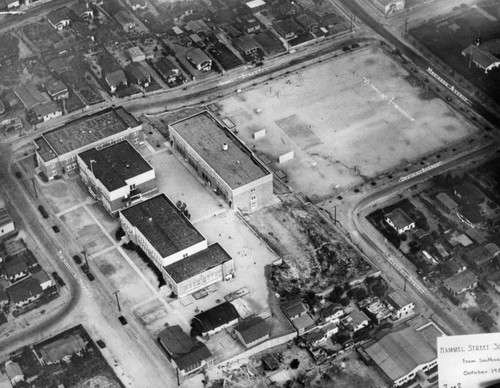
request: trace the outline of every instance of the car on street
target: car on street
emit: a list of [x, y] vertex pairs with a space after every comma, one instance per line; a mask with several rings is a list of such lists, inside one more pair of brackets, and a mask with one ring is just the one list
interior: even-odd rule
[[79, 265], [83, 262], [82, 261], [79, 255], [74, 255], [73, 257], [73, 261], [78, 265]]
[[121, 324], [123, 325], [127, 325], [128, 322], [127, 321], [125, 317], [123, 316], [119, 316], [118, 318]]
[[65, 286], [66, 285], [64, 281], [55, 270], [53, 273], [52, 271], [52, 275], [54, 279], [59, 285], [61, 287]]
[[59, 233], [60, 231], [59, 227], [57, 225], [53, 225], [55, 226], [52, 226], [52, 230], [53, 229], [55, 233]]
[[86, 264], [82, 264], [80, 268], [81, 268], [83, 272], [87, 274], [88, 272], [89, 274], [90, 270], [89, 265], [85, 263]]
[[94, 275], [90, 272], [86, 272], [86, 275], [89, 280], [92, 281], [95, 279]]
[[38, 208], [39, 211], [43, 217], [43, 218], [47, 219], [49, 216], [49, 215], [45, 209], [42, 205], [39, 205]]
[[106, 348], [106, 345], [104, 341], [100, 339], [96, 341], [97, 344], [101, 349]]
[[16, 170], [15, 175], [18, 179], [21, 179], [22, 177], [22, 173], [18, 171], [17, 172]]

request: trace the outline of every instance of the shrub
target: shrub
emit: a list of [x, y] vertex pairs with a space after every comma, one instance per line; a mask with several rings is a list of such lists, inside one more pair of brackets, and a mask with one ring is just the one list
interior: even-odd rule
[[299, 367], [300, 363], [301, 362], [297, 359], [293, 359], [290, 364], [290, 368], [293, 369], [297, 369]]

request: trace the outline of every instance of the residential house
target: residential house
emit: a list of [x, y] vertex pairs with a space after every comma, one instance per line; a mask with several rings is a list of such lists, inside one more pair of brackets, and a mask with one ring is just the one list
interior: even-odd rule
[[386, 305], [382, 303], [378, 297], [372, 296], [358, 302], [357, 304], [360, 309], [367, 314], [367, 315], [374, 323], [379, 324], [383, 321], [391, 316], [391, 311]]
[[15, 226], [13, 221], [5, 208], [0, 208], [0, 238], [13, 233], [15, 232]]
[[15, 94], [22, 103], [26, 110], [30, 110], [35, 106], [47, 101], [49, 99], [41, 93], [36, 87], [36, 86], [30, 83], [26, 84], [21, 84], [13, 88]]
[[12, 304], [17, 308], [21, 308], [26, 306], [36, 301], [43, 295], [43, 291], [38, 281], [34, 278], [30, 277], [14, 284], [7, 288], [7, 292], [9, 295]]
[[206, 46], [205, 43], [205, 39], [203, 38], [199, 35], [195, 33], [189, 35], [189, 39], [192, 41], [194, 46], [199, 48], [203, 48]]
[[260, 31], [261, 29], [261, 25], [259, 21], [257, 19], [252, 17], [247, 17], [249, 18], [243, 18], [239, 19], [239, 25], [240, 25], [243, 32], [247, 34], [256, 33]]
[[465, 257], [466, 261], [480, 270], [484, 270], [492, 260], [500, 255], [500, 248], [497, 244], [493, 243], [487, 243], [479, 246], [465, 253]]
[[263, 0], [252, 0], [246, 3], [245, 2], [246, 7], [250, 10], [251, 13], [257, 13], [262, 11], [266, 9], [267, 7], [267, 5], [265, 1]]
[[198, 20], [190, 20], [186, 23], [185, 28], [186, 30], [196, 34], [205, 36], [211, 32], [211, 28], [201, 19], [196, 19]]
[[110, 89], [111, 93], [115, 93], [118, 87], [123, 86], [127, 86], [127, 79], [125, 74], [123, 70], [119, 69], [121, 70], [116, 70], [106, 74], [105, 76], [105, 80], [108, 85]]
[[49, 101], [49, 102], [38, 105], [32, 108], [30, 112], [33, 118], [37, 122], [45, 122], [50, 120], [54, 118], [62, 116], [63, 112], [61, 107], [53, 101]]
[[283, 312], [288, 319], [292, 320], [304, 315], [307, 314], [307, 309], [303, 302], [299, 300], [291, 300], [281, 305], [281, 308]]
[[146, 10], [148, 6], [148, 4], [147, 0], [129, 0], [131, 6], [134, 11], [139, 10]]
[[47, 14], [46, 18], [49, 23], [54, 29], [61, 30], [70, 25], [72, 13], [67, 7], [62, 7], [54, 10]]
[[260, 45], [251, 37], [247, 35], [244, 35], [240, 37], [235, 39], [234, 39], [232, 43], [243, 55], [249, 56], [253, 54], [256, 54], [260, 48]]
[[59, 363], [62, 361], [66, 363], [70, 361], [71, 357], [75, 354], [81, 355], [85, 349], [88, 342], [78, 334], [72, 334], [43, 345], [39, 349], [40, 359], [44, 364], [49, 365]]
[[406, 6], [406, 1], [404, 0], [373, 0], [373, 2], [378, 9], [387, 17], [387, 16], [391, 15], [404, 11]]
[[455, 213], [458, 209], [458, 204], [446, 193], [442, 192], [438, 194], [437, 194], [436, 198], [439, 204], [444, 208], [451, 213]]
[[127, 32], [134, 30], [136, 26], [136, 22], [132, 19], [126, 10], [122, 9], [122, 10], [118, 11], [114, 16], [115, 19], [122, 28]]
[[69, 97], [69, 92], [67, 86], [61, 81], [52, 77], [42, 85], [49, 96], [53, 101], [58, 100], [65, 99]]
[[458, 295], [468, 290], [473, 289], [477, 286], [478, 280], [475, 274], [469, 270], [465, 270], [446, 279], [443, 282], [444, 287], [450, 291], [453, 295]]
[[205, 344], [195, 341], [182, 330], [178, 325], [166, 327], [158, 336], [158, 340], [165, 350], [168, 358], [172, 364], [180, 373], [183, 376], [196, 372], [206, 366], [210, 366], [213, 362], [213, 357], [211, 353], [208, 349]]
[[267, 322], [263, 319], [259, 317], [252, 317], [238, 324], [234, 329], [236, 335], [246, 348], [252, 347], [270, 338], [271, 329]]
[[325, 334], [326, 337], [329, 338], [335, 334], [338, 333], [339, 329], [338, 324], [337, 324], [333, 322], [330, 322], [320, 328]]
[[415, 223], [401, 208], [396, 208], [391, 212], [385, 215], [385, 220], [392, 228], [396, 230], [399, 235], [407, 231], [415, 228]]
[[341, 324], [347, 329], [353, 332], [360, 330], [365, 327], [369, 325], [370, 319], [364, 313], [358, 310], [354, 310], [345, 317], [340, 320]]
[[8, 256], [5, 260], [3, 268], [4, 277], [12, 284], [17, 282], [29, 276], [29, 267], [26, 261], [23, 253], [10, 256]]
[[396, 290], [388, 295], [385, 300], [386, 304], [389, 306], [392, 311], [392, 317], [394, 320], [401, 319], [405, 318], [413, 314], [415, 306], [413, 302], [409, 297], [407, 293], [401, 290]]
[[77, 3], [76, 3], [72, 6], [70, 8], [76, 15], [79, 18], [84, 20], [91, 19], [93, 16], [93, 11], [90, 7], [90, 6], [89, 2], [85, 2], [85, 4], [79, 2]]
[[25, 377], [23, 372], [19, 364], [10, 360], [9, 360], [4, 363], [5, 371], [13, 387], [14, 387], [20, 382], [25, 380]]
[[210, 71], [212, 66], [212, 61], [208, 55], [203, 51], [199, 48], [195, 48], [190, 50], [186, 53], [186, 57], [189, 61], [197, 70], [202, 71]]
[[453, 274], [457, 274], [466, 270], [467, 266], [465, 262], [459, 258], [458, 257], [454, 257], [446, 262], [447, 263], [444, 263], [445, 268], [451, 273]]
[[32, 274], [32, 277], [36, 279], [39, 283], [42, 290], [44, 291], [49, 288], [53, 286], [53, 282], [52, 280], [44, 270], [40, 269], [40, 270]]
[[164, 80], [168, 82], [176, 81], [175, 80], [180, 73], [179, 69], [169, 58], [162, 57], [155, 62], [154, 61], [153, 66]]
[[296, 37], [302, 33], [302, 29], [296, 23], [291, 20], [281, 20], [273, 22], [273, 26], [277, 33], [286, 40], [290, 40]]
[[129, 59], [133, 62], [138, 62], [145, 61], [146, 57], [143, 51], [138, 46], [134, 46], [129, 48], [125, 51]]
[[20, 6], [20, 0], [5, 0], [5, 4], [6, 4], [8, 10], [13, 10], [11, 9], [19, 8]]
[[487, 50], [482, 49], [482, 47], [472, 44], [463, 50], [461, 54], [466, 57], [469, 57], [469, 61], [475, 64], [479, 68], [483, 70], [486, 74], [493, 69], [500, 67], [500, 59]]
[[308, 31], [313, 32], [317, 31], [320, 27], [320, 23], [311, 16], [308, 14], [303, 13], [305, 14], [296, 15], [295, 20], [299, 26], [301, 26], [304, 30]]
[[132, 83], [140, 86], [147, 87], [151, 84], [151, 75], [148, 70], [143, 64], [139, 62], [135, 63], [132, 62], [125, 67], [125, 71]]
[[300, 336], [312, 330], [316, 327], [315, 323], [313, 319], [309, 314], [310, 313], [306, 313], [294, 319], [290, 319], [290, 321], [296, 330], [299, 336]]
[[320, 315], [322, 321], [325, 322], [338, 322], [340, 318], [344, 315], [344, 311], [342, 306], [339, 304], [334, 303], [327, 306], [321, 310]]
[[224, 302], [208, 310], [198, 314], [193, 319], [191, 325], [195, 331], [199, 332], [203, 336], [209, 336], [238, 323], [240, 316], [235, 307], [229, 302]]
[[454, 194], [463, 201], [467, 204], [473, 204], [478, 205], [484, 201], [485, 197], [481, 190], [475, 186], [475, 185], [468, 181], [456, 186], [454, 189]]
[[328, 339], [324, 331], [319, 328], [314, 328], [314, 329], [306, 333], [302, 336], [302, 339], [308, 346], [315, 347], [324, 342]]

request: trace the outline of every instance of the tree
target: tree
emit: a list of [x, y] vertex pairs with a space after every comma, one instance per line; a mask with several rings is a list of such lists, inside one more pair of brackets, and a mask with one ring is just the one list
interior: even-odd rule
[[300, 363], [301, 362], [297, 359], [293, 359], [290, 364], [290, 368], [293, 369], [297, 369], [299, 367]]

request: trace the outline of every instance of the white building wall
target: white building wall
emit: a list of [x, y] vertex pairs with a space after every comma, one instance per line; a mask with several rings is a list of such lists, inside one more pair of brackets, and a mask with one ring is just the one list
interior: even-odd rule
[[161, 259], [162, 266], [167, 266], [180, 260], [203, 250], [208, 247], [207, 239], [200, 242], [178, 252], [174, 254]]

